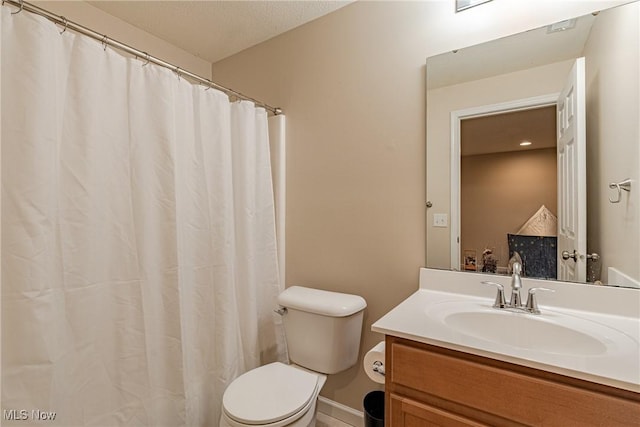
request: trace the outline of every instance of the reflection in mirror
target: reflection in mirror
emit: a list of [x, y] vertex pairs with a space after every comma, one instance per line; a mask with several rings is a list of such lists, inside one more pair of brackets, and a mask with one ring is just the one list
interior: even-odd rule
[[[465, 262], [463, 268], [485, 272], [507, 274], [509, 260], [517, 251], [528, 260], [526, 275], [543, 278], [556, 278], [557, 184], [556, 139], [556, 109], [553, 105], [539, 108], [522, 110], [461, 120], [460, 129], [460, 244], [465, 260], [471, 257], [476, 259], [475, 265]], [[549, 256], [530, 256], [532, 250], [537, 251], [536, 255], [547, 252]], [[522, 237], [538, 235], [547, 237]]]
[[[640, 287], [640, 200], [639, 62], [638, 29], [639, 3], [635, 2], [516, 35], [429, 58], [427, 62], [427, 199], [432, 205], [427, 210], [427, 267], [508, 274], [509, 259], [516, 255], [522, 258], [526, 276], [633, 287]], [[610, 203], [618, 197], [614, 183], [631, 179], [630, 191], [622, 191], [620, 203]]]

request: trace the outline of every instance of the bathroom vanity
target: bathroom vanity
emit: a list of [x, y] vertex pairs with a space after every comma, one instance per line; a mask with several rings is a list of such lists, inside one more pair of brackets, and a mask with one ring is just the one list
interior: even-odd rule
[[[540, 295], [540, 315], [506, 312], [492, 308], [494, 290], [480, 284], [480, 275], [422, 269], [419, 290], [374, 324], [372, 330], [386, 334], [386, 425], [390, 427], [413, 426], [634, 426], [640, 426], [640, 321], [638, 314], [640, 307], [636, 291], [545, 281], [543, 285], [556, 293]], [[523, 279], [524, 289], [538, 285], [537, 281]], [[616, 314], [606, 312], [610, 304], [616, 304]]]
[[496, 360], [391, 336], [386, 336], [386, 359], [387, 369], [386, 392], [387, 424], [392, 427], [409, 426], [543, 426], [640, 426], [640, 395], [633, 392]]

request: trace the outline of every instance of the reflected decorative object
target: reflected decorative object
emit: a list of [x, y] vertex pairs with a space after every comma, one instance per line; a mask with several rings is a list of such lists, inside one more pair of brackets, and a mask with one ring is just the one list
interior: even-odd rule
[[456, 0], [456, 13], [477, 6], [481, 4], [486, 3], [493, 0]]
[[591, 256], [587, 261], [587, 268], [586, 279], [588, 283], [603, 284], [600, 280], [601, 278], [602, 260], [600, 256], [595, 257]]
[[477, 269], [477, 255], [475, 250], [465, 250], [464, 253], [464, 270], [476, 271]]
[[498, 261], [494, 255], [492, 250], [487, 248], [483, 251], [482, 258], [482, 272], [495, 273], [497, 272], [497, 265]]

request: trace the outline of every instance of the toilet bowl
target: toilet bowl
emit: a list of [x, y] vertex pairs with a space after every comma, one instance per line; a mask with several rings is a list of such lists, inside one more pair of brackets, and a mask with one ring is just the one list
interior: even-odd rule
[[292, 365], [277, 362], [262, 366], [245, 373], [234, 380], [226, 389], [223, 397], [220, 427], [315, 427], [317, 399], [327, 375], [343, 371], [357, 364], [363, 319], [363, 312], [366, 307], [365, 300], [361, 296], [293, 286], [279, 294], [278, 302], [281, 307], [277, 312], [282, 314], [288, 352]]
[[276, 362], [252, 370], [235, 379], [224, 394], [220, 427], [247, 427], [251, 426], [270, 427], [314, 427], [315, 423], [318, 396], [327, 376], [309, 371], [297, 366]]

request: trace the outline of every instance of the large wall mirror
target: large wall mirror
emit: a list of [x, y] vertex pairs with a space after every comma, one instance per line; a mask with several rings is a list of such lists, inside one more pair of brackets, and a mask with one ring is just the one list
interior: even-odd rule
[[427, 59], [427, 267], [505, 274], [510, 273], [510, 262], [522, 261], [525, 276], [640, 288], [640, 142], [639, 31], [640, 3], [634, 2]]

